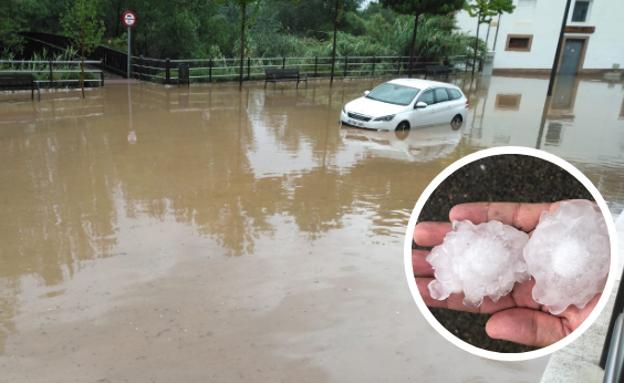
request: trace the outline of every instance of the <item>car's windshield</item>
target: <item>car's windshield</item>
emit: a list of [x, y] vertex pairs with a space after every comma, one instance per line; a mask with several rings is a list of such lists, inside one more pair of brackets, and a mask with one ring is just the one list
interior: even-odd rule
[[375, 100], [388, 103], [402, 105], [409, 105], [418, 93], [420, 89], [391, 83], [384, 83], [374, 88], [366, 97]]

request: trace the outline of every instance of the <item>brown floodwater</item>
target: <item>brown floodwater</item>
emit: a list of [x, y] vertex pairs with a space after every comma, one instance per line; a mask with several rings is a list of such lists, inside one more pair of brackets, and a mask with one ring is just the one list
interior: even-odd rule
[[177, 88], [150, 84], [112, 85], [90, 90], [83, 101], [75, 91], [43, 93], [41, 102], [31, 102], [25, 93], [0, 94], [0, 381], [14, 382], [291, 381], [377, 381], [516, 382], [535, 381], [542, 374], [547, 359], [511, 364], [492, 362], [468, 355], [445, 341], [423, 320], [409, 294], [403, 275], [402, 238], [410, 213], [419, 194], [438, 172], [455, 160], [481, 148], [499, 145], [537, 145], [574, 162], [599, 186], [616, 214], [624, 205], [624, 177], [619, 167], [624, 163], [624, 107], [622, 86], [581, 79], [568, 86], [576, 101], [562, 100], [539, 129], [546, 80], [493, 77], [472, 93], [470, 115], [458, 132], [445, 125], [412, 130], [406, 135], [341, 128], [336, 123], [341, 106], [381, 80], [338, 81], [331, 89], [325, 81], [296, 88], [291, 84], [273, 86], [220, 84]]

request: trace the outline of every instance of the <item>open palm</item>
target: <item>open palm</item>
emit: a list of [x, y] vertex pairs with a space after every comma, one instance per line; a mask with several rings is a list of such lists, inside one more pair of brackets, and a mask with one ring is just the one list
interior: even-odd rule
[[[471, 307], [463, 304], [463, 294], [453, 294], [446, 299], [441, 301], [431, 298], [427, 285], [434, 279], [433, 269], [426, 260], [429, 250], [413, 250], [412, 259], [414, 274], [421, 295], [428, 306], [433, 307], [480, 313], [492, 314], [486, 325], [486, 332], [491, 338], [506, 340], [532, 346], [543, 347], [556, 342], [575, 330], [587, 317], [595, 306], [599, 298], [599, 293], [582, 309], [572, 305], [558, 315], [550, 314], [547, 309], [532, 298], [533, 279], [515, 285], [511, 293], [494, 302], [487, 297], [479, 307]], [[454, 206], [448, 215], [451, 221], [468, 220], [476, 224], [494, 220], [510, 225], [529, 233], [535, 228], [543, 211], [555, 210], [559, 204], [540, 203], [532, 204], [499, 202], [500, 203], [467, 203]], [[414, 240], [417, 245], [424, 247], [432, 247], [441, 244], [445, 236], [451, 229], [450, 222], [421, 222], [416, 225], [414, 232]]]

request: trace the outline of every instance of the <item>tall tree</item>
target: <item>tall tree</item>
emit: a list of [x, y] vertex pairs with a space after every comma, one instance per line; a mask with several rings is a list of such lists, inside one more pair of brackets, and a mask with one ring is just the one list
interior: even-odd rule
[[495, 15], [496, 15], [496, 11], [492, 10], [491, 0], [473, 0], [465, 4], [464, 8], [468, 13], [472, 17], [476, 17], [477, 21], [477, 26], [474, 47], [473, 58], [472, 75], [474, 76], [477, 64], [480, 26], [481, 24], [486, 23]]
[[[474, 0], [466, 4], [465, 9], [471, 17], [477, 17], [477, 25], [472, 72], [474, 74], [476, 68], [480, 25], [483, 23], [488, 23], [488, 38], [489, 36], [490, 29], [489, 27], [493, 16], [498, 15], [498, 21], [494, 44], [494, 50], [496, 45], [498, 34], [498, 30], [500, 22], [500, 16], [504, 13], [511, 13], [515, 9], [512, 0]], [[487, 37], [486, 39], [486, 50], [487, 48]]]
[[464, 6], [465, 0], [380, 0], [381, 4], [386, 7], [390, 8], [399, 13], [406, 14], [414, 16], [414, 24], [409, 53], [409, 76], [412, 76], [413, 63], [416, 50], [416, 41], [419, 19], [421, 15], [445, 15], [458, 10]]
[[101, 42], [104, 31], [104, 25], [98, 15], [98, 5], [96, 1], [90, 0], [75, 0], [71, 3], [69, 3], [61, 18], [61, 23], [66, 35], [79, 45], [80, 61], [80, 83], [83, 99], [85, 96], [84, 87], [85, 71], [84, 73], [85, 66], [84, 62], [87, 55]]
[[340, 4], [342, 0], [334, 0], [335, 2], [334, 6], [335, 6], [333, 18], [333, 31], [332, 54], [331, 72], [330, 79], [330, 85], [333, 84], [334, 73], [335, 71], [336, 48], [337, 32], [338, 22], [339, 18]]
[[239, 75], [239, 87], [242, 87], [243, 77], [243, 72], [245, 49], [245, 36], [247, 17], [247, 12], [248, 6], [257, 0], [234, 0], [240, 8], [240, 52]]
[[515, 7], [512, 0], [491, 0], [491, 6], [492, 10], [496, 12], [498, 16], [495, 37], [494, 36], [493, 50], [496, 51], [496, 45], [501, 21], [501, 17], [503, 13], [513, 13]]
[[7, 50], [20, 51], [22, 47], [23, 39], [18, 34], [26, 24], [23, 15], [19, 13], [20, 3], [16, 0], [0, 1], [0, 14], [3, 14], [0, 18], [0, 48], [3, 48]]

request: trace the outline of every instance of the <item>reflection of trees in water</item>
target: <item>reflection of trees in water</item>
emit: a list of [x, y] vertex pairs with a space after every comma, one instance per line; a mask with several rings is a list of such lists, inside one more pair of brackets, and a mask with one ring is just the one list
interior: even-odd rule
[[93, 147], [108, 145], [90, 125], [78, 127], [65, 122], [58, 125], [54, 124], [44, 133], [37, 132], [24, 138], [18, 135], [0, 140], [0, 156], [2, 162], [11, 166], [0, 173], [0, 200], [5, 201], [2, 205], [2, 223], [0, 229], [0, 283], [5, 285], [0, 290], [0, 354], [7, 334], [15, 330], [11, 320], [16, 315], [20, 276], [32, 274], [46, 285], [54, 285], [71, 276], [79, 266], [78, 261], [110, 255], [116, 243], [115, 231], [116, 213], [112, 197], [111, 178], [107, 171], [110, 167], [110, 155], [103, 157], [92, 152]]
[[[147, 108], [139, 101], [135, 101], [133, 123], [138, 139], [135, 145], [127, 144], [127, 116], [122, 116], [125, 89], [108, 88], [105, 95], [115, 115], [97, 121], [83, 120], [75, 124], [50, 124], [49, 130], [26, 138], [18, 134], [11, 140], [2, 141], [3, 157], [20, 168], [9, 173], [13, 184], [3, 192], [9, 199], [20, 195], [20, 202], [6, 204], [4, 213], [13, 218], [2, 229], [1, 233], [7, 240], [1, 250], [2, 261], [12, 266], [2, 270], [18, 275], [32, 272], [42, 275], [48, 284], [62, 281], [65, 268], [71, 274], [76, 261], [111, 254], [116, 243], [117, 208], [114, 197], [123, 199], [123, 212], [130, 217], [145, 215], [162, 220], [169, 218], [194, 225], [200, 234], [211, 236], [234, 256], [253, 253], [255, 240], [261, 235], [272, 235], [275, 229], [268, 218], [283, 213], [292, 216], [299, 229], [313, 237], [342, 225], [341, 218], [363, 204], [372, 211], [374, 225], [395, 224], [402, 218], [396, 211], [411, 209], [421, 189], [439, 169], [437, 163], [433, 168], [367, 156], [346, 169], [335, 162], [336, 155], [343, 149], [334, 108], [308, 101], [312, 89], [293, 94], [265, 93], [261, 90], [221, 92], [218, 103], [229, 107], [209, 109], [209, 119], [202, 110], [169, 112]], [[254, 124], [261, 124], [273, 136], [277, 151], [286, 151], [296, 156], [304, 142], [312, 149], [312, 161], [293, 172], [262, 177], [255, 174], [248, 153], [255, 146]], [[145, 99], [142, 89], [133, 89], [133, 97], [137, 100]], [[178, 99], [176, 93], [168, 90], [170, 99]], [[196, 106], [202, 103], [191, 98], [188, 103]]]
[[[72, 275], [80, 261], [114, 254], [120, 229], [118, 211], [131, 218], [145, 216], [160, 220], [172, 219], [192, 226], [201, 234], [215, 239], [230, 255], [254, 254], [256, 240], [261, 236], [272, 236], [276, 228], [270, 218], [277, 216], [291, 216], [299, 231], [314, 239], [333, 229], [343, 227], [345, 214], [366, 214], [371, 221], [371, 235], [388, 235], [383, 229], [390, 226], [403, 227], [419, 193], [446, 161], [440, 159], [430, 167], [367, 155], [356, 155], [358, 162], [341, 165], [336, 157], [341, 151], [354, 150], [343, 145], [335, 119], [335, 110], [296, 97], [294, 104], [287, 93], [277, 105], [264, 102], [262, 93], [224, 93], [219, 96], [227, 108], [209, 109], [209, 119], [202, 109], [180, 112], [146, 108], [137, 100], [133, 106], [133, 126], [138, 140], [132, 145], [127, 142], [128, 116], [123, 115], [126, 89], [105, 88], [107, 100], [106, 118], [50, 121], [33, 133], [24, 133], [20, 126], [0, 140], [0, 160], [13, 166], [0, 172], [3, 222], [0, 228], [0, 281], [14, 287], [4, 288], [0, 300], [0, 343], [7, 332], [12, 330], [11, 318], [15, 315], [20, 276], [35, 274], [47, 285], [57, 284]], [[255, 129], [263, 125], [276, 146], [270, 150], [285, 151], [296, 158], [304, 146], [312, 150], [312, 157], [300, 163], [295, 170], [267, 175], [256, 175], [249, 152], [258, 144]], [[140, 89], [134, 89], [132, 97], [142, 98]]]
[[12, 165], [2, 173], [3, 221], [0, 231], [0, 265], [0, 276], [5, 277], [33, 273], [39, 275], [46, 284], [55, 284], [74, 272], [76, 261], [107, 254], [115, 244], [114, 230], [115, 212], [110, 186], [110, 177], [107, 170], [110, 166], [110, 155], [103, 157], [93, 151], [94, 146], [107, 146], [106, 140], [90, 125], [79, 127], [65, 123], [53, 125], [43, 133], [38, 132], [26, 137], [18, 135], [0, 141], [0, 152], [4, 163]]
[[161, 219], [169, 213], [178, 220], [193, 223], [201, 233], [210, 235], [233, 254], [238, 255], [253, 252], [254, 237], [271, 229], [265, 218], [276, 211], [274, 204], [279, 200], [281, 191], [275, 180], [256, 180], [244, 153], [251, 140], [249, 122], [246, 113], [246, 95], [235, 92], [230, 101], [242, 112], [211, 110], [209, 124], [202, 121], [200, 112], [167, 114], [155, 113], [143, 116], [140, 122], [135, 124], [139, 137], [146, 137], [115, 162], [119, 170], [120, 183], [128, 208]]

